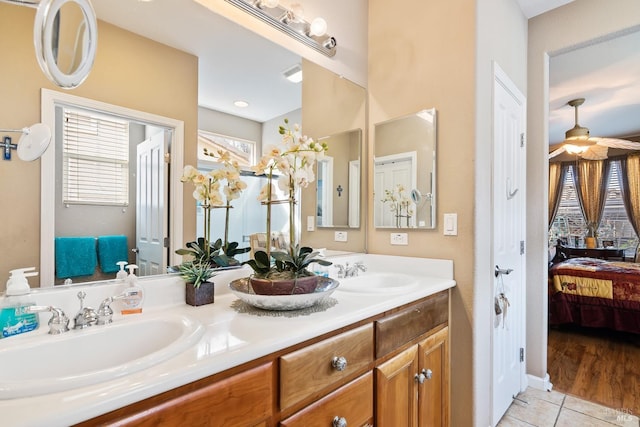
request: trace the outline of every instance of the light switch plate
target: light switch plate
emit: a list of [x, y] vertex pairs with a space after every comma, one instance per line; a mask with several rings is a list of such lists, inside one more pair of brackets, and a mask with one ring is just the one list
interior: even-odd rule
[[313, 216], [307, 216], [307, 231], [315, 231], [315, 217]]
[[390, 244], [393, 245], [408, 245], [408, 234], [406, 233], [390, 233]]
[[457, 213], [444, 213], [444, 235], [457, 236]]
[[334, 241], [339, 242], [347, 242], [348, 238], [348, 233], [345, 231], [336, 231], [334, 235]]

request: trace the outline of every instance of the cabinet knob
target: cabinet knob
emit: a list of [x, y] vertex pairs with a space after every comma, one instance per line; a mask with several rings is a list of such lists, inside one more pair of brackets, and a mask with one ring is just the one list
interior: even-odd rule
[[422, 371], [414, 376], [414, 380], [420, 384], [423, 384], [426, 380], [430, 380], [432, 378], [433, 374], [432, 370], [430, 369], [423, 369]]
[[428, 381], [429, 380], [432, 378], [433, 374], [432, 370], [430, 369], [424, 369], [423, 368], [422, 373]]
[[342, 417], [335, 416], [332, 423], [332, 427], [347, 427], [347, 422], [346, 418]]
[[347, 365], [347, 360], [345, 357], [339, 356], [341, 357], [334, 357], [332, 360], [332, 366], [338, 371], [343, 371], [346, 369]]

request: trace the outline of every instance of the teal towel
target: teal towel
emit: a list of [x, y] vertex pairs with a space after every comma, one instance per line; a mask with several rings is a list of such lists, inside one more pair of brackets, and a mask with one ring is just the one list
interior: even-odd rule
[[56, 277], [62, 279], [81, 276], [89, 276], [94, 274], [97, 264], [96, 245], [96, 241], [95, 237], [55, 237], [55, 257]]
[[124, 235], [113, 235], [109, 236], [98, 236], [98, 257], [101, 270], [105, 273], [113, 273], [118, 271], [120, 269], [116, 262], [123, 261], [128, 262], [128, 250], [127, 237]]

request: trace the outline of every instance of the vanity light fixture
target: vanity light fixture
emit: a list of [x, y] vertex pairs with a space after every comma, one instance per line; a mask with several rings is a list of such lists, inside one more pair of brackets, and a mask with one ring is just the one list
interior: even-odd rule
[[258, 18], [306, 45], [323, 54], [329, 57], [335, 56], [337, 43], [335, 38], [326, 34], [326, 21], [321, 18], [314, 19], [311, 24], [303, 18], [301, 8], [298, 4], [292, 6], [291, 10], [279, 4], [278, 0], [225, 0], [228, 2], [250, 14]]
[[293, 66], [284, 71], [283, 72], [284, 77], [288, 80], [293, 83], [298, 83], [302, 81], [303, 77], [302, 69], [300, 65], [298, 64], [297, 64]]

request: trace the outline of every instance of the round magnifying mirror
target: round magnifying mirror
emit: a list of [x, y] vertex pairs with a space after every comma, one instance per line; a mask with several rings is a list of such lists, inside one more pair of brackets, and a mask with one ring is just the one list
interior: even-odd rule
[[95, 59], [97, 48], [97, 22], [95, 13], [89, 0], [43, 0], [38, 4], [34, 25], [34, 41], [37, 59], [40, 66], [47, 77], [59, 87], [69, 89], [77, 87], [87, 78], [91, 70]]
[[32, 161], [41, 157], [49, 145], [51, 138], [51, 130], [45, 124], [37, 123], [28, 128], [23, 129], [23, 134], [18, 142], [17, 151], [19, 158], [24, 161]]

